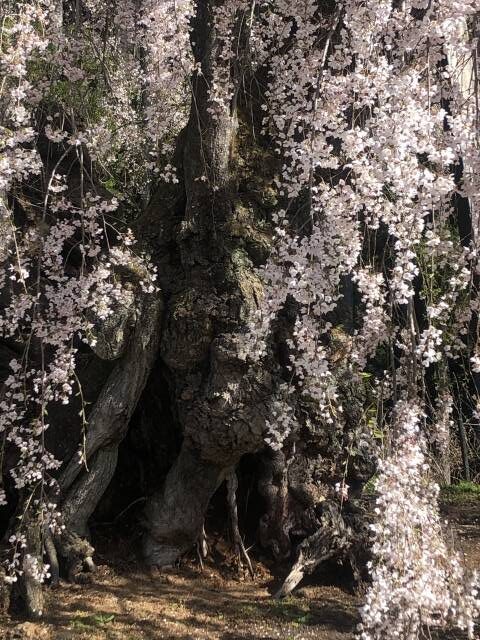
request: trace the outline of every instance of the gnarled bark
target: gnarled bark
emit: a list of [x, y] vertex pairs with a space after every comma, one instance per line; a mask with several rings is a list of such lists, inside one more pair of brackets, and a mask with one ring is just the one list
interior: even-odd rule
[[[76, 457], [72, 458], [60, 477], [61, 500], [60, 505], [68, 536], [64, 534], [56, 538], [56, 543], [70, 579], [88, 565], [92, 554], [89, 545], [82, 545], [81, 538], [88, 537], [88, 521], [104, 493], [114, 474], [117, 462], [118, 446], [126, 434], [131, 417], [143, 390], [157, 354], [161, 322], [162, 301], [158, 294], [141, 294], [132, 310], [133, 318], [131, 336], [126, 346], [120, 345], [113, 351], [119, 355], [123, 352], [105, 384], [89, 416], [84, 446], [85, 465], [80, 465]], [[79, 539], [72, 544], [72, 536]]]
[[[305, 575], [312, 573], [322, 562], [331, 559], [349, 559], [356, 580], [361, 574], [361, 569], [366, 560], [359, 551], [362, 547], [367, 548], [368, 530], [364, 528], [365, 516], [363, 509], [357, 507], [363, 485], [373, 474], [375, 467], [372, 438], [362, 422], [363, 391], [350, 377], [347, 371], [342, 370], [343, 379], [338, 381], [339, 391], [344, 401], [344, 415], [339, 414], [335, 425], [325, 424], [315, 410], [315, 405], [301, 401], [298, 414], [302, 422], [299, 431], [291, 436], [282, 451], [267, 451], [262, 454], [262, 473], [259, 479], [259, 492], [265, 500], [266, 508], [259, 524], [259, 538], [261, 545], [270, 550], [278, 562], [284, 563], [294, 557], [293, 566], [276, 597], [283, 597], [292, 591]], [[334, 488], [335, 483], [349, 485], [348, 498], [344, 499]]]
[[[182, 450], [166, 479], [163, 489], [147, 502], [144, 553], [147, 563], [161, 566], [172, 563], [181, 553], [193, 545], [201, 532], [205, 510], [211, 497], [229, 469], [237, 464], [243, 454], [261, 449], [271, 387], [271, 374], [249, 364], [241, 356], [237, 338], [241, 334], [261, 292], [261, 286], [254, 272], [254, 256], [250, 251], [259, 223], [238, 194], [235, 154], [238, 134], [238, 119], [234, 100], [210, 104], [208, 94], [217, 67], [228, 74], [230, 70], [221, 56], [213, 16], [215, 1], [197, 3], [193, 35], [195, 57], [202, 67], [202, 74], [193, 79], [194, 93], [190, 118], [182, 143], [181, 160], [185, 193], [173, 251], [180, 263], [176, 271], [159, 275], [168, 298], [160, 354], [171, 375], [172, 393], [183, 435]], [[237, 69], [233, 71], [234, 94], [240, 78]], [[164, 245], [172, 238], [158, 238]], [[247, 36], [239, 32], [239, 43]]]

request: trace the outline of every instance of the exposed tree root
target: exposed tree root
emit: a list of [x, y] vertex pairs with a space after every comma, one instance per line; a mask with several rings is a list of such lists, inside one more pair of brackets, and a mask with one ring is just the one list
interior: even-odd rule
[[298, 548], [298, 554], [296, 562], [280, 588], [274, 597], [281, 598], [289, 595], [305, 576], [312, 573], [323, 562], [332, 558], [337, 558], [348, 555], [356, 537], [353, 529], [345, 520], [339, 505], [331, 501], [325, 501], [322, 511], [320, 528], [312, 535], [302, 541]]
[[204, 571], [204, 562], [203, 562], [206, 558], [208, 554], [208, 546], [206, 534], [205, 530], [205, 526], [203, 525], [200, 535], [197, 541], [196, 546], [197, 557], [198, 557], [202, 572]]
[[232, 530], [235, 549], [237, 555], [238, 567], [241, 572], [243, 569], [243, 561], [245, 562], [249, 573], [252, 579], [254, 579], [255, 575], [251, 561], [242, 539], [239, 528], [238, 519], [238, 511], [237, 507], [236, 494], [238, 487], [238, 481], [235, 469], [232, 469], [227, 475], [226, 479], [227, 489], [227, 496], [231, 521]]
[[59, 584], [60, 574], [60, 569], [58, 560], [58, 556], [54, 541], [50, 529], [46, 526], [44, 533], [44, 548], [48, 561], [50, 565], [51, 583], [52, 586], [56, 586]]
[[62, 573], [69, 582], [84, 582], [88, 580], [87, 574], [92, 573], [96, 568], [93, 559], [94, 550], [90, 543], [75, 533], [68, 530], [64, 530], [61, 535], [55, 538], [55, 546], [57, 550], [59, 558], [59, 565]]

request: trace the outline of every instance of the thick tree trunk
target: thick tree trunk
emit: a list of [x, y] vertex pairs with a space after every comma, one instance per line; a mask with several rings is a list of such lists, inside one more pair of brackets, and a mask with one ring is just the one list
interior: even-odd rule
[[217, 466], [209, 462], [202, 462], [194, 450], [184, 447], [174, 464], [161, 491], [153, 496], [148, 503], [145, 512], [148, 524], [148, 534], [145, 538], [144, 547], [144, 555], [149, 564], [162, 567], [173, 565], [177, 558], [191, 548], [201, 532], [206, 509], [212, 496], [223, 479], [223, 461]]
[[[77, 456], [73, 457], [59, 479], [60, 491], [60, 505], [66, 532], [54, 538], [62, 570], [71, 581], [85, 570], [91, 570], [93, 549], [84, 539], [89, 537], [88, 521], [101, 499], [115, 472], [119, 446], [126, 434], [130, 420], [143, 390], [157, 354], [160, 333], [162, 302], [158, 294], [143, 294], [138, 287], [136, 300], [127, 314], [117, 313], [115, 322], [99, 336], [99, 350], [103, 356], [118, 357], [118, 361], [109, 376], [89, 416], [83, 451], [85, 464], [79, 464]], [[130, 331], [126, 331], [126, 325], [130, 326]]]
[[43, 534], [41, 520], [34, 506], [28, 507], [23, 515], [25, 528], [25, 549], [20, 549], [21, 557], [21, 572], [13, 589], [12, 600], [13, 607], [25, 613], [27, 617], [36, 619], [41, 617], [43, 613], [44, 600], [42, 586], [37, 577], [36, 567], [43, 567]]
[[[258, 232], [259, 220], [238, 193], [236, 159], [239, 134], [235, 100], [225, 99], [213, 104], [209, 101], [209, 89], [218, 73], [229, 75], [230, 69], [221, 56], [218, 34], [215, 33], [214, 2], [197, 3], [193, 35], [195, 57], [202, 67], [202, 74], [193, 79], [194, 93], [190, 118], [185, 134], [181, 160], [185, 187], [184, 207], [179, 221], [175, 250], [180, 258], [180, 269], [161, 285], [169, 292], [160, 355], [171, 373], [173, 394], [183, 434], [182, 451], [167, 477], [162, 491], [151, 498], [146, 509], [147, 532], [145, 537], [144, 550], [147, 563], [159, 565], [171, 564], [180, 553], [193, 545], [200, 534], [205, 510], [211, 496], [222, 481], [228, 469], [236, 465], [244, 453], [258, 450], [263, 445], [263, 434], [271, 381], [268, 373], [247, 364], [240, 354], [237, 338], [256, 304], [262, 289], [254, 272], [251, 236]], [[233, 77], [231, 81], [236, 92], [239, 78]]]
[[[62, 494], [62, 510], [67, 527], [81, 535], [85, 535], [87, 531], [87, 522], [110, 481], [116, 466], [118, 446], [126, 434], [131, 417], [143, 390], [157, 354], [160, 327], [161, 299], [156, 295], [149, 296], [137, 290], [139, 298], [133, 311], [134, 315], [132, 333], [125, 351], [114, 368], [102, 390], [89, 417], [84, 447], [86, 466], [78, 464], [78, 459], [73, 458], [63, 472], [59, 481]], [[118, 326], [113, 328], [114, 333], [119, 330]]]
[[[264, 449], [264, 432], [274, 388], [282, 379], [282, 367], [275, 352], [270, 363], [257, 366], [242, 359], [237, 343], [263, 292], [254, 269], [265, 259], [271, 239], [265, 232], [268, 204], [277, 165], [268, 152], [259, 151], [260, 144], [247, 132], [253, 124], [236, 112], [238, 83], [243, 70], [228, 68], [234, 90], [233, 100], [211, 104], [208, 91], [215, 81], [215, 64], [225, 74], [212, 13], [217, 2], [198, 2], [193, 35], [195, 56], [203, 71], [192, 80], [194, 95], [190, 120], [181, 141], [179, 162], [185, 193], [163, 222], [161, 231], [153, 229], [162, 207], [162, 193], [158, 193], [143, 224], [153, 230], [146, 235], [156, 238], [160, 277], [166, 301], [160, 356], [170, 373], [172, 396], [183, 437], [182, 449], [161, 490], [147, 501], [145, 515], [144, 557], [148, 565], [168, 566], [193, 545], [201, 534], [205, 511], [212, 494], [245, 453]], [[372, 441], [362, 428], [362, 393], [357, 383], [351, 383], [347, 365], [336, 364], [346, 408], [334, 427], [323, 423], [315, 407], [299, 400], [300, 432], [293, 434], [283, 453], [267, 453], [259, 489], [267, 506], [260, 524], [260, 541], [279, 561], [290, 558], [296, 541], [314, 536], [323, 527], [322, 502], [332, 497], [332, 485], [343, 480], [351, 486], [354, 497], [373, 472]], [[287, 329], [275, 339], [282, 343], [290, 337]], [[245, 46], [247, 34], [239, 33], [236, 40]], [[244, 153], [244, 136], [250, 136], [248, 153]], [[247, 172], [248, 188], [243, 187], [243, 171]], [[331, 547], [347, 548], [331, 539]], [[324, 532], [322, 539], [327, 540], [332, 532]]]

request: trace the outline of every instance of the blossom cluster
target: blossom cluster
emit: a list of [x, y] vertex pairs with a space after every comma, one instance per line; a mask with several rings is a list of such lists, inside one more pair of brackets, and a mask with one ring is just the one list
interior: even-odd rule
[[378, 496], [376, 504], [377, 522], [372, 525], [374, 561], [371, 565], [372, 583], [361, 611], [362, 615], [359, 637], [363, 640], [389, 639], [416, 640], [424, 626], [447, 626], [450, 622], [467, 631], [469, 639], [473, 637], [475, 619], [479, 612], [480, 602], [477, 591], [478, 576], [465, 574], [459, 554], [450, 550], [444, 540], [437, 502], [438, 486], [431, 480], [425, 454], [426, 443], [421, 431], [421, 409], [415, 402], [399, 401], [395, 414], [395, 450], [389, 458], [381, 463], [376, 485]]
[[[1, 9], [0, 70], [0, 99], [2, 118], [0, 122], [0, 257], [3, 267], [0, 278], [3, 300], [0, 316], [0, 336], [16, 345], [15, 355], [10, 362], [10, 374], [3, 382], [0, 404], [0, 432], [16, 453], [15, 464], [9, 470], [15, 489], [20, 490], [27, 508], [35, 512], [35, 517], [53, 531], [62, 527], [61, 516], [55, 503], [56, 487], [55, 473], [61, 464], [46, 447], [45, 438], [52, 406], [69, 403], [79, 383], [76, 373], [76, 358], [80, 340], [94, 346], [95, 325], [113, 313], [114, 304], [131, 297], [116, 273], [119, 267], [127, 267], [139, 275], [139, 288], [148, 293], [155, 291], [155, 269], [148, 258], [135, 254], [132, 235], [115, 226], [114, 216], [120, 207], [117, 198], [97, 195], [91, 174], [92, 162], [101, 161], [95, 136], [80, 102], [77, 115], [58, 95], [59, 75], [68, 76], [70, 97], [79, 89], [78, 84], [89, 80], [85, 73], [86, 39], [69, 39], [58, 13], [58, 3], [51, 0], [8, 2]], [[13, 554], [7, 566], [7, 580], [14, 581], [23, 571], [41, 581], [48, 577], [48, 568], [41, 557], [29, 549], [21, 527], [27, 526], [21, 517], [12, 538]], [[38, 151], [37, 141], [47, 140], [51, 154], [61, 158], [53, 164]], [[100, 5], [90, 4], [91, 30], [102, 17]], [[78, 175], [79, 189], [72, 188], [70, 174], [63, 168], [67, 159]], [[17, 218], [14, 207], [23, 209], [25, 220]], [[82, 405], [80, 416], [85, 427], [85, 409]], [[2, 490], [2, 505], [7, 501]]]
[[[463, 578], [459, 557], [450, 553], [444, 544], [426, 454], [426, 436], [437, 448], [446, 448], [452, 423], [452, 396], [449, 388], [446, 360], [470, 361], [473, 372], [480, 370], [478, 352], [471, 353], [467, 337], [478, 306], [478, 206], [480, 165], [478, 119], [478, 46], [470, 28], [478, 9], [476, 1], [436, 0], [432, 2], [376, 0], [344, 0], [329, 11], [319, 12], [315, 0], [296, 1], [278, 0], [259, 3], [252, 28], [252, 50], [256, 67], [267, 69], [269, 79], [264, 108], [264, 127], [283, 163], [277, 183], [285, 206], [275, 214], [276, 246], [261, 273], [266, 288], [263, 303], [252, 323], [246, 355], [260, 360], [267, 353], [269, 333], [285, 303], [294, 299], [298, 313], [289, 345], [291, 385], [299, 392], [315, 399], [326, 424], [336, 422], [342, 412], [335, 379], [346, 369], [359, 380], [372, 359], [387, 355], [386, 394], [380, 377], [384, 406], [381, 428], [389, 428], [393, 451], [381, 465], [372, 585], [363, 614], [362, 638], [417, 638], [422, 623], [446, 625], [450, 621], [472, 633], [473, 620], [478, 611], [474, 586]], [[339, 362], [334, 315], [348, 282], [363, 312], [343, 340], [346, 350]], [[471, 238], [459, 237], [452, 229], [452, 220], [460, 226], [458, 200], [467, 198], [472, 220]], [[272, 437], [273, 424], [269, 426], [268, 441], [277, 443], [295, 420], [290, 408], [292, 393], [283, 392], [284, 410], [278, 427], [279, 439]], [[426, 369], [435, 370], [439, 381], [438, 401], [431, 407], [425, 393]]]

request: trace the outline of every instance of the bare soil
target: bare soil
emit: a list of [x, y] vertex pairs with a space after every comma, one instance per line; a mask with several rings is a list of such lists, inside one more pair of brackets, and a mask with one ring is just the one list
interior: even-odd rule
[[[256, 562], [256, 580], [240, 579], [232, 565], [227, 544], [217, 543], [212, 560], [208, 561], [202, 571], [194, 557], [175, 570], [153, 574], [140, 570], [135, 554], [135, 549], [117, 542], [117, 547], [104, 541], [97, 559], [99, 567], [91, 582], [83, 585], [62, 584], [58, 589], [47, 589], [47, 606], [42, 622], [22, 622], [5, 616], [0, 618], [0, 640], [255, 640], [308, 640], [353, 640], [358, 619], [358, 608], [361, 597], [352, 593], [346, 586], [344, 570], [321, 572], [310, 583], [300, 588], [294, 596], [281, 601], [272, 600], [271, 593], [280, 583], [263, 564]], [[463, 551], [467, 565], [480, 568], [480, 501], [446, 505], [446, 511], [453, 525], [452, 534], [456, 546]], [[439, 640], [463, 638], [462, 634], [451, 632], [433, 636]]]

